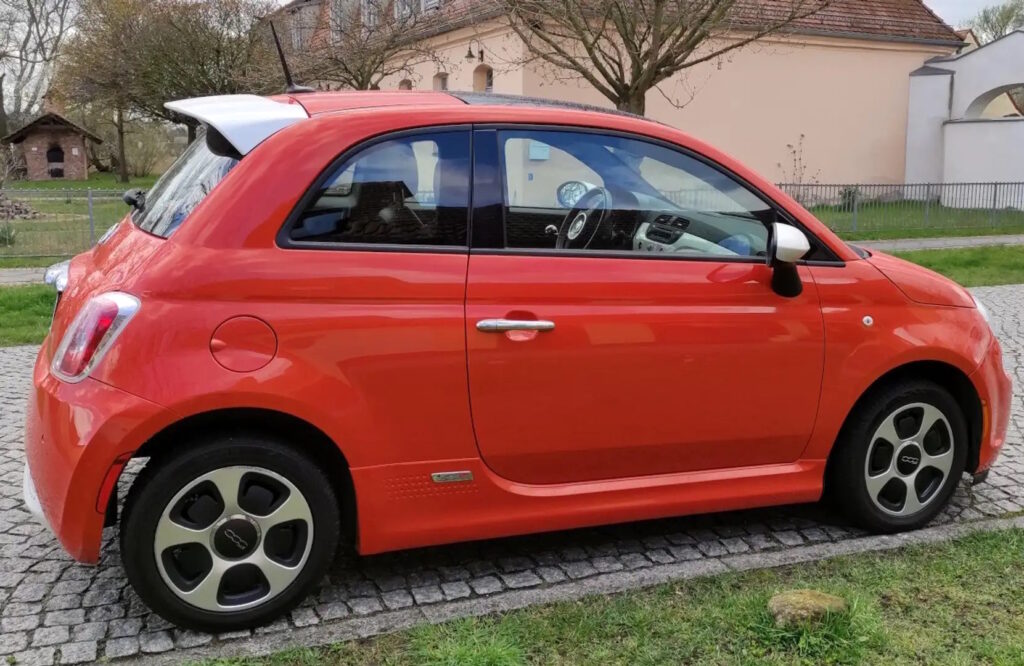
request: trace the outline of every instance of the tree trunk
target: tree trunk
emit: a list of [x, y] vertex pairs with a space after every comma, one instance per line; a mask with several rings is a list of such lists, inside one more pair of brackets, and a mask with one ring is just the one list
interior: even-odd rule
[[8, 122], [8, 118], [5, 106], [5, 101], [3, 87], [5, 81], [6, 73], [0, 75], [0, 137], [6, 136], [9, 132]]
[[128, 165], [126, 157], [124, 116], [123, 109], [117, 108], [115, 123], [117, 134], [118, 165], [119, 173], [119, 182], [126, 183], [130, 181], [129, 176]]
[[616, 100], [616, 109], [627, 112], [642, 116], [645, 115], [646, 103], [646, 96], [645, 92], [635, 92], [630, 94], [626, 97]]

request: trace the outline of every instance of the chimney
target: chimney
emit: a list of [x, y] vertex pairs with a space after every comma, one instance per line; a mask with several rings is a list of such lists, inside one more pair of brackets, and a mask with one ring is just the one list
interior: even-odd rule
[[45, 114], [51, 113], [60, 115], [64, 115], [64, 107], [48, 92], [42, 99], [42, 112]]

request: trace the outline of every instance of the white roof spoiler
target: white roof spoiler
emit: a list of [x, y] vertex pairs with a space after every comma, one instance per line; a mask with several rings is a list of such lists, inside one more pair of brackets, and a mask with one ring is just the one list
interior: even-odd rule
[[245, 155], [263, 141], [278, 131], [310, 117], [301, 104], [280, 102], [254, 95], [241, 94], [192, 98], [165, 103], [166, 108], [182, 115], [193, 118], [216, 129], [241, 155]]

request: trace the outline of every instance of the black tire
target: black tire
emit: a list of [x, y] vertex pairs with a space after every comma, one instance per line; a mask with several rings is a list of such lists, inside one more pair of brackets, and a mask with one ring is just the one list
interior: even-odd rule
[[[314, 462], [282, 441], [253, 433], [231, 436], [216, 436], [150, 459], [129, 490], [120, 526], [120, 548], [128, 580], [142, 600], [157, 614], [178, 626], [214, 633], [255, 627], [272, 621], [294, 608], [324, 576], [335, 556], [340, 530], [339, 508], [332, 482]], [[305, 550], [305, 562], [294, 579], [272, 598], [244, 610], [211, 612], [190, 604], [176, 594], [162, 576], [157, 564], [155, 541], [158, 523], [172, 499], [201, 476], [217, 470], [239, 466], [263, 468], [283, 477], [302, 493], [312, 519], [312, 543]], [[254, 549], [263, 549], [265, 545], [261, 535]]]
[[[889, 533], [918, 529], [930, 522], [946, 506], [960, 481], [966, 466], [968, 447], [967, 427], [961, 408], [948, 391], [933, 382], [921, 380], [907, 380], [884, 387], [867, 396], [854, 410], [843, 429], [833, 451], [826, 480], [829, 498], [854, 523], [872, 532]], [[868, 455], [872, 452], [873, 436], [888, 416], [899, 413], [901, 409], [918, 403], [933, 406], [942, 413], [952, 433], [952, 459], [951, 466], [940, 486], [928, 496], [928, 500], [920, 510], [908, 515], [894, 515], [881, 509], [869, 493], [867, 477]], [[895, 452], [891, 465], [896, 466]]]

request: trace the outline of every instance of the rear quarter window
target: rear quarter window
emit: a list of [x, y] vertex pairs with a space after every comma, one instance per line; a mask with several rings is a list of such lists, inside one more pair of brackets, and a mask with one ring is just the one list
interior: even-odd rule
[[164, 238], [169, 237], [185, 220], [194, 209], [239, 162], [238, 156], [220, 154], [211, 149], [206, 132], [195, 140], [171, 167], [145, 195], [143, 209], [134, 211], [133, 220], [142, 230]]

